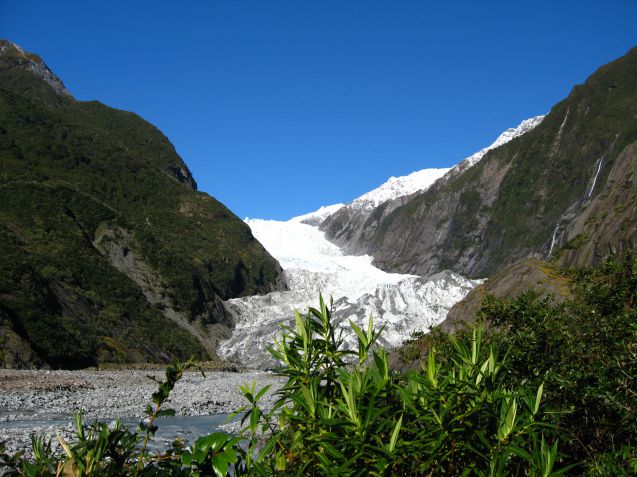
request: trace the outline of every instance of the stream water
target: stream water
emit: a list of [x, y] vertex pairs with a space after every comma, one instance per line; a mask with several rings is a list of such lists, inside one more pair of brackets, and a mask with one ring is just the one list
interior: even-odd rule
[[[209, 434], [220, 430], [219, 426], [226, 422], [229, 414], [213, 414], [215, 415], [159, 417], [155, 422], [158, 428], [154, 438], [152, 448], [166, 449], [170, 445], [175, 438], [182, 438], [187, 442], [193, 442], [197, 437]], [[64, 416], [60, 415], [50, 419], [18, 420], [0, 422], [0, 441], [11, 431], [21, 431], [28, 435], [32, 433], [38, 434], [43, 432], [48, 435], [52, 430], [66, 430], [75, 422], [73, 416], [69, 415]], [[121, 420], [126, 427], [133, 431], [139, 425], [140, 419], [129, 418]], [[114, 420], [107, 418], [99, 418], [98, 421], [109, 423]], [[85, 418], [85, 424], [89, 424], [94, 421]], [[67, 437], [67, 433], [63, 433], [63, 437]]]

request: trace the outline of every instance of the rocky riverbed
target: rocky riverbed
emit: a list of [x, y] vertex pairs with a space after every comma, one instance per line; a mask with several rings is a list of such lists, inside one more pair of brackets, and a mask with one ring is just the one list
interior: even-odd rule
[[[83, 409], [86, 423], [98, 419], [110, 422], [117, 416], [132, 424], [144, 416], [145, 407], [158, 385], [149, 376], [162, 381], [164, 374], [160, 371], [122, 370], [118, 371], [46, 371], [0, 370], [0, 441], [6, 441], [9, 450], [14, 451], [27, 447], [32, 433], [43, 433], [51, 438], [58, 429], [65, 435], [71, 435], [73, 415]], [[187, 439], [197, 437], [198, 429], [215, 427], [223, 423], [226, 415], [246, 404], [238, 385], [254, 382], [259, 387], [269, 384], [274, 385], [263, 399], [265, 407], [271, 406], [274, 399], [273, 393], [282, 382], [271, 374], [260, 372], [206, 372], [205, 378], [200, 372], [187, 372], [177, 384], [166, 406], [175, 409], [177, 418], [166, 418], [163, 427], [173, 429], [172, 433], [164, 433], [162, 439], [167, 440], [179, 435]], [[183, 433], [178, 432], [179, 425], [184, 427]], [[188, 420], [187, 416], [202, 416]]]

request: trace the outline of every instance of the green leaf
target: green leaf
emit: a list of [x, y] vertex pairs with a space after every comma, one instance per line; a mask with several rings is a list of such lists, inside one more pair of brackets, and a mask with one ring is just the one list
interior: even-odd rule
[[233, 437], [228, 434], [223, 432], [216, 432], [205, 436], [199, 437], [195, 442], [194, 448], [204, 450], [206, 454], [210, 450], [217, 451], [221, 449], [229, 439], [231, 437]]
[[364, 348], [367, 346], [368, 342], [366, 334], [350, 319], [349, 322], [351, 327], [354, 331], [358, 337]]
[[315, 404], [314, 399], [310, 391], [305, 385], [301, 385], [301, 390], [307, 406], [309, 408], [311, 417], [314, 417], [315, 413]]
[[373, 338], [373, 323], [374, 323], [372, 314], [370, 313], [368, 322], [367, 337], [367, 343], [369, 344], [372, 342]]
[[228, 462], [218, 456], [216, 457], [218, 458], [213, 459], [212, 465], [215, 473], [217, 477], [226, 477], [227, 475], [228, 466]]
[[255, 397], [254, 400], [255, 403], [258, 402], [261, 397], [269, 390], [272, 385], [270, 384], [269, 384], [260, 389], [259, 391]]
[[389, 452], [392, 454], [395, 448], [402, 423], [403, 416], [402, 413], [394, 428], [391, 435], [389, 446]]
[[181, 456], [181, 460], [183, 465], [187, 466], [191, 466], [192, 462], [192, 455], [190, 451], [186, 450], [184, 450]]
[[438, 384], [437, 379], [437, 371], [435, 359], [435, 349], [433, 348], [428, 352], [427, 372], [427, 376], [429, 380], [436, 388]]
[[537, 391], [534, 408], [533, 411], [533, 415], [537, 414], [537, 413], [539, 409], [543, 392], [543, 390], [544, 382], [542, 382]]

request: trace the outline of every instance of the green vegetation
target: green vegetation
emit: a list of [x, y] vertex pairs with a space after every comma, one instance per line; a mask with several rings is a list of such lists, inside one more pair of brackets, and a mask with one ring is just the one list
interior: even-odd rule
[[237, 437], [222, 432], [201, 437], [187, 447], [179, 440], [161, 454], [147, 449], [156, 429], [155, 417], [174, 413], [163, 407], [169, 394], [185, 370], [194, 365], [193, 361], [171, 365], [146, 411], [148, 416], [135, 432], [98, 423], [86, 427], [78, 416], [76, 440], [63, 442], [64, 456], [52, 456], [49, 443], [40, 437], [33, 437], [33, 459], [0, 454], [0, 468], [8, 475], [136, 475], [225, 475], [230, 470], [236, 475], [388, 475], [483, 476], [634, 475], [637, 468], [637, 261], [630, 255], [607, 260], [602, 268], [572, 271], [574, 298], [557, 306], [526, 293], [515, 299], [486, 299], [480, 313], [482, 322], [449, 335], [438, 331], [418, 339], [426, 353], [420, 370], [401, 375], [391, 371], [384, 351], [375, 346], [382, 330], [374, 330], [371, 317], [367, 330], [350, 323], [358, 338], [357, 349], [347, 350], [330, 318], [330, 308], [321, 300], [319, 309], [310, 308], [305, 318], [297, 313], [294, 327], [287, 327], [270, 352], [283, 364], [277, 373], [287, 379], [272, 410], [261, 409], [259, 401], [268, 388], [256, 389], [254, 384], [241, 387], [249, 404], [240, 410], [243, 428]]
[[565, 411], [556, 422], [571, 438], [563, 447], [573, 460], [588, 461], [592, 475], [630, 475], [637, 470], [637, 261], [629, 255], [621, 259], [610, 259], [599, 269], [584, 269], [572, 273], [575, 298], [561, 305], [552, 305], [549, 299], [539, 301], [526, 294], [514, 300], [487, 300], [482, 309], [483, 318], [499, 330], [493, 337], [509, 349], [510, 366], [505, 374], [506, 385], [514, 386], [524, 381], [534, 385], [541, 380], [545, 382], [547, 406]]
[[[248, 405], [240, 411], [243, 427], [239, 437], [220, 432], [201, 437], [187, 447], [179, 440], [162, 453], [150, 449], [158, 416], [174, 414], [164, 407], [172, 389], [194, 361], [210, 354], [192, 334], [177, 327], [163, 315], [167, 306], [210, 337], [222, 334], [229, 326], [217, 300], [278, 287], [279, 267], [235, 216], [211, 197], [197, 192], [191, 175], [163, 134], [135, 115], [59, 95], [25, 67], [26, 58], [17, 54], [0, 57], [0, 338], [0, 357], [7, 363], [13, 350], [29, 349], [28, 364], [73, 368], [105, 363], [175, 359], [146, 410], [147, 416], [136, 431], [97, 422], [87, 426], [78, 414], [74, 440], [59, 439], [65, 454], [55, 456], [45, 438], [33, 436], [31, 459], [7, 454], [0, 443], [1, 475], [52, 476], [135, 476], [237, 475], [390, 475], [479, 476], [635, 475], [637, 468], [637, 262], [631, 255], [607, 260], [601, 268], [570, 271], [564, 281], [572, 284], [573, 297], [560, 304], [525, 293], [514, 299], [485, 298], [479, 315], [482, 322], [449, 335], [440, 331], [419, 338], [404, 353], [408, 358], [424, 353], [422, 369], [401, 375], [391, 371], [386, 353], [376, 345], [381, 331], [350, 324], [358, 336], [357, 349], [346, 349], [332, 322], [329, 307], [323, 302], [286, 330], [271, 352], [283, 363], [279, 373], [286, 381], [272, 410], [263, 409], [259, 401], [268, 388], [242, 387]], [[458, 250], [474, 245], [470, 231], [488, 214], [482, 244], [490, 255], [473, 270], [485, 273], [542, 245], [562, 213], [584, 195], [590, 170], [602, 154], [608, 166], [637, 135], [635, 117], [635, 51], [597, 73], [558, 105], [536, 130], [489, 154], [481, 163], [448, 184], [465, 216], [456, 216], [450, 228], [458, 241], [454, 251], [443, 253], [440, 263], [455, 263]], [[507, 170], [493, 204], [487, 209], [477, 200], [489, 192], [479, 179], [483, 171], [497, 162]], [[388, 216], [393, 221], [428, 208], [447, 186], [438, 186]], [[582, 233], [565, 246], [570, 251], [594, 239]], [[555, 158], [549, 167], [537, 168], [537, 157]], [[378, 230], [388, 232], [391, 223], [385, 220]]]
[[471, 337], [465, 341], [449, 337], [450, 355], [439, 361], [433, 351], [429, 355], [424, 372], [399, 376], [390, 372], [386, 354], [374, 346], [381, 332], [374, 330], [371, 317], [368, 330], [360, 329], [353, 323], [349, 323], [358, 336], [358, 349], [351, 351], [345, 349], [331, 322], [329, 310], [321, 300], [320, 310], [312, 309], [304, 319], [297, 314], [295, 329], [287, 329], [282, 340], [276, 344], [273, 354], [285, 364], [279, 373], [287, 378], [277, 405], [271, 413], [263, 415], [255, 405], [250, 412], [252, 437], [256, 428], [257, 416], [263, 416], [262, 432], [273, 431], [251, 462], [253, 474], [268, 475], [502, 475], [530, 469], [538, 475], [560, 475], [555, 460], [557, 429], [546, 424], [541, 410], [542, 386], [534, 389], [506, 388], [501, 377], [503, 363], [496, 348], [482, 345], [482, 328], [474, 329]]
[[[489, 161], [497, 161], [509, 169], [498, 190], [498, 199], [490, 209], [491, 223], [486, 231], [485, 239], [491, 252], [492, 264], [482, 271], [488, 275], [510, 260], [511, 249], [542, 251], [555, 226], [569, 208], [583, 201], [588, 192], [600, 157], [605, 160], [594, 194], [600, 192], [616, 158], [626, 147], [637, 139], [637, 124], [633, 119], [637, 111], [637, 49], [633, 49], [624, 57], [599, 69], [584, 84], [573, 89], [569, 97], [555, 106], [541, 124], [531, 132], [490, 153]], [[487, 162], [478, 166], [487, 167]]]
[[[573, 297], [558, 305], [549, 298], [539, 299], [536, 295], [527, 292], [514, 299], [485, 298], [479, 313], [480, 319], [487, 330], [483, 341], [506, 350], [506, 364], [502, 372], [503, 385], [510, 388], [544, 385], [544, 402], [547, 408], [556, 411], [550, 421], [562, 430], [565, 437], [560, 440], [560, 451], [565, 463], [580, 463], [579, 472], [588, 475], [634, 475], [637, 470], [637, 261], [634, 256], [627, 254], [621, 257], [611, 257], [599, 268], [579, 269], [563, 273], [571, 282]], [[444, 332], [436, 331], [430, 335], [420, 336], [402, 350], [404, 359], [408, 361], [434, 347], [438, 350], [438, 355], [446, 356], [453, 351]], [[457, 331], [458, 340], [471, 335], [471, 327]]]
[[482, 328], [475, 328], [469, 340], [448, 339], [452, 353], [439, 361], [431, 351], [423, 374], [414, 373], [401, 377], [390, 372], [386, 354], [375, 346], [380, 333], [374, 330], [371, 318], [367, 331], [352, 325], [359, 338], [357, 350], [346, 350], [330, 319], [330, 311], [322, 300], [320, 309], [310, 309], [306, 318], [296, 314], [296, 326], [287, 330], [271, 352], [285, 364], [278, 373], [288, 379], [273, 410], [265, 411], [259, 407], [259, 400], [268, 387], [256, 391], [254, 385], [242, 387], [249, 405], [242, 409], [244, 427], [240, 436], [217, 433], [201, 437], [188, 448], [177, 440], [169, 450], [158, 454], [149, 451], [147, 445], [156, 430], [155, 418], [161, 415], [173, 415], [174, 411], [162, 407], [183, 372], [194, 362], [176, 362], [166, 370], [166, 374], [146, 411], [148, 416], [134, 433], [117, 424], [111, 427], [98, 423], [85, 427], [78, 415], [76, 439], [70, 443], [58, 437], [66, 455], [52, 456], [49, 443], [38, 437], [33, 438], [33, 459], [0, 454], [2, 469], [6, 475], [68, 475], [72, 476], [167, 475], [225, 475], [231, 466], [235, 475], [455, 475], [497, 476], [529, 472], [533, 475], [558, 476], [569, 469], [559, 462], [557, 429], [546, 422], [541, 403], [544, 387], [511, 389], [504, 386], [504, 364], [496, 347], [483, 345]]
[[[637, 47], [623, 57], [599, 69], [582, 85], [575, 87], [567, 98], [556, 105], [535, 129], [487, 153], [481, 161], [461, 173], [449, 176], [394, 210], [370, 231], [366, 231], [357, 248], [375, 257], [376, 261], [391, 271], [427, 275], [446, 268], [471, 277], [490, 277], [504, 267], [531, 255], [538, 256], [547, 254], [556, 225], [561, 224], [560, 234], [573, 225], [573, 218], [583, 213], [590, 201], [600, 198], [599, 209], [608, 211], [607, 216], [598, 216], [598, 226], [588, 231], [588, 243], [612, 243], [616, 250], [635, 241], [632, 232], [637, 227], [634, 217], [624, 218], [626, 225], [612, 235], [619, 217], [632, 202], [627, 199], [618, 204], [608, 199], [631, 182], [608, 182], [608, 178], [619, 157], [637, 138]], [[587, 197], [601, 157], [603, 162], [592, 197]], [[628, 170], [635, 170], [636, 157], [633, 152], [625, 161], [630, 164]], [[568, 246], [581, 247], [585, 241], [583, 237]]]
[[[57, 93], [28, 68], [28, 59], [11, 46], [0, 58], [0, 218], [0, 344], [3, 336], [19, 337], [37, 358], [25, 364], [67, 368], [78, 368], [108, 362], [170, 361], [171, 357], [214, 357], [214, 350], [204, 348], [198, 339], [166, 318], [163, 312], [169, 306], [211, 341], [228, 332], [231, 323], [218, 302], [222, 299], [265, 292], [280, 287], [280, 267], [252, 236], [248, 227], [222, 204], [206, 194], [198, 192], [191, 174], [163, 133], [133, 113], [116, 110], [95, 102], [81, 102]], [[11, 365], [10, 350], [3, 349], [1, 365]], [[145, 283], [147, 293], [142, 293], [140, 283]], [[25, 356], [13, 356], [14, 363]]]

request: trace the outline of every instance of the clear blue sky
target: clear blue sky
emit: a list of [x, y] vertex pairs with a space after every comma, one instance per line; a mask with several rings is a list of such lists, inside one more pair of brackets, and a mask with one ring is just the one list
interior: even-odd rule
[[200, 1], [60, 1], [0, 0], [0, 35], [43, 57], [78, 100], [100, 100], [108, 105], [135, 112], [162, 129], [193, 172], [200, 188], [225, 203], [239, 216], [285, 219], [332, 203], [348, 201], [395, 175], [403, 175], [422, 168], [450, 166], [493, 141], [501, 131], [528, 117], [544, 113], [599, 66], [618, 57], [637, 44], [637, 4], [634, 0], [465, 2], [308, 0]]

